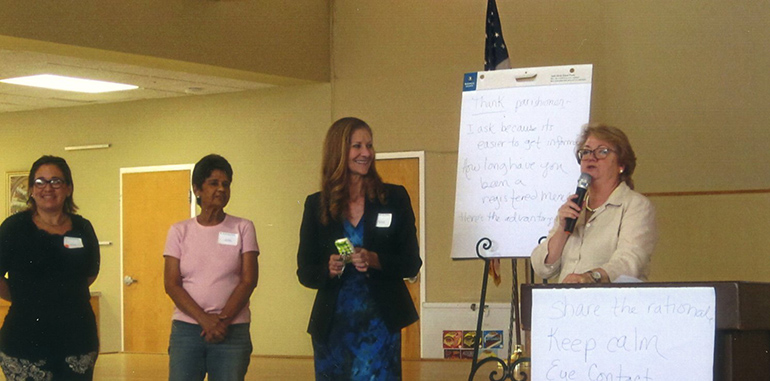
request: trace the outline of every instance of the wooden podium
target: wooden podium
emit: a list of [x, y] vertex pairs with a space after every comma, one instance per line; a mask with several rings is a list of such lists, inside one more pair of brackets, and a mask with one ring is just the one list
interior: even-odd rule
[[[658, 287], [662, 288], [703, 287], [714, 287], [716, 295], [716, 325], [714, 359], [714, 381], [741, 381], [770, 380], [770, 283], [726, 281], [722, 282], [641, 283], [578, 285], [550, 284], [522, 284], [521, 289], [521, 321], [524, 332], [531, 332], [532, 289], [539, 289], [591, 287]], [[528, 347], [525, 353], [530, 352]]]

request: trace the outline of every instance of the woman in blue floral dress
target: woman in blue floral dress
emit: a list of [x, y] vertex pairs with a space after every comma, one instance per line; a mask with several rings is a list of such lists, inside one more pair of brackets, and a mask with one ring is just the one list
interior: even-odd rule
[[[375, 168], [372, 130], [366, 123], [357, 118], [343, 118], [334, 123], [328, 131], [324, 144], [321, 191], [308, 196], [305, 203], [298, 254], [298, 278], [304, 286], [318, 290], [312, 311], [308, 331], [312, 335], [317, 380], [401, 380], [401, 339], [400, 330], [419, 318], [403, 279], [416, 276], [422, 264], [419, 254], [414, 216], [409, 196], [404, 187], [383, 183]], [[335, 241], [347, 237], [356, 249], [346, 262], [337, 252]]]

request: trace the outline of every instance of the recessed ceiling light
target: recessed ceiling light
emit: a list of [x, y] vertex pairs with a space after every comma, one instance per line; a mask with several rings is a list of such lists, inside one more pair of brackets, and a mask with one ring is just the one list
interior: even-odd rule
[[101, 93], [137, 89], [139, 86], [87, 79], [70, 77], [48, 74], [37, 75], [4, 79], [0, 81], [4, 83], [28, 86], [66, 91], [88, 93]]

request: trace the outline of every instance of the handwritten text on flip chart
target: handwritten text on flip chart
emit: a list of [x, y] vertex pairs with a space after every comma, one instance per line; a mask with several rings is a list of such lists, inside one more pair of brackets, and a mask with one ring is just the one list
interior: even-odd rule
[[475, 257], [475, 245], [481, 237], [489, 237], [494, 245], [489, 256], [512, 257], [528, 257], [540, 238], [545, 235], [553, 225], [557, 210], [574, 191], [580, 172], [574, 153], [581, 128], [588, 120], [590, 104], [590, 83], [495, 89], [463, 92], [457, 174], [452, 258]]
[[713, 288], [603, 288], [590, 287], [577, 289], [555, 289], [533, 290], [532, 323], [532, 380], [644, 381], [663, 380], [711, 380], [713, 369], [715, 318], [715, 293]]

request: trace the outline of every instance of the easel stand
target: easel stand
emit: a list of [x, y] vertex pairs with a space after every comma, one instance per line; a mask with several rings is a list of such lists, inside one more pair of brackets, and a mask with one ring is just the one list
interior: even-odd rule
[[[488, 283], [490, 264], [490, 259], [483, 257], [480, 252], [480, 248], [487, 250], [491, 248], [491, 240], [485, 237], [479, 240], [476, 245], [476, 253], [479, 258], [483, 259], [485, 263], [480, 302], [479, 305], [476, 332], [474, 343], [474, 350], [472, 368], [468, 380], [472, 381], [477, 371], [484, 365], [488, 363], [497, 363], [498, 367], [490, 373], [489, 380], [496, 381], [503, 381], [509, 379], [513, 381], [523, 381], [528, 379], [528, 374], [523, 371], [515, 372], [521, 364], [531, 362], [529, 357], [521, 357], [519, 352], [516, 359], [512, 356], [513, 352], [512, 336], [515, 328], [516, 340], [518, 346], [521, 342], [521, 333], [519, 309], [519, 287], [517, 272], [517, 263], [515, 258], [512, 259], [513, 274], [512, 279], [512, 284], [511, 317], [510, 316], [508, 335], [508, 349], [506, 361], [496, 357], [488, 357], [478, 362], [479, 351], [482, 335], [482, 326], [484, 315], [486, 294]], [[495, 378], [500, 368], [502, 368], [502, 373], [499, 378]]]

